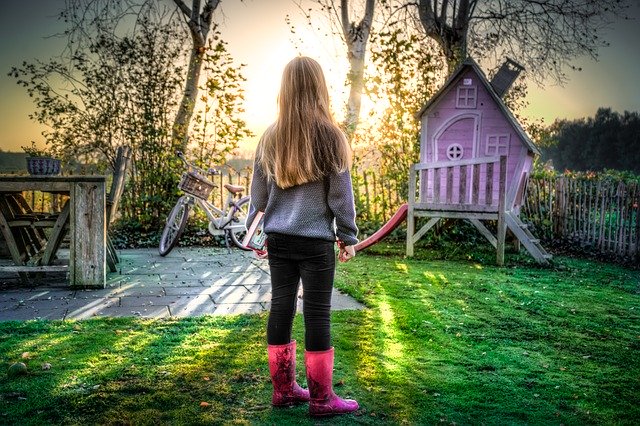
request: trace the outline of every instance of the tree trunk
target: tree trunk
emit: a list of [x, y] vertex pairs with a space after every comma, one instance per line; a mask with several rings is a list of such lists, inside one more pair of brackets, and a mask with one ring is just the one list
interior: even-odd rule
[[344, 126], [350, 141], [358, 125], [361, 106], [361, 98], [364, 85], [364, 64], [366, 53], [366, 48], [370, 33], [374, 12], [375, 0], [366, 0], [365, 10], [365, 14], [362, 20], [357, 24], [349, 20], [348, 5], [348, 0], [341, 0], [341, 21], [344, 38], [347, 48], [350, 67], [348, 78], [350, 89]]
[[466, 44], [470, 18], [476, 2], [468, 0], [454, 0], [449, 8], [449, 1], [445, 0], [442, 2], [440, 11], [434, 9], [437, 3], [428, 0], [419, 0], [418, 7], [419, 18], [427, 36], [437, 42], [442, 50], [448, 66], [449, 74], [467, 57], [467, 46]]
[[217, 8], [221, 0], [206, 0], [205, 4], [200, 14], [200, 0], [192, 0], [192, 8], [187, 7], [183, 0], [174, 0], [174, 2], [187, 18], [187, 22], [193, 42], [183, 95], [174, 123], [172, 137], [175, 145], [181, 147], [182, 151], [186, 151], [188, 130], [194, 111], [198, 93], [198, 87], [200, 75], [202, 67], [202, 62], [206, 48], [206, 43], [210, 29], [214, 10]]

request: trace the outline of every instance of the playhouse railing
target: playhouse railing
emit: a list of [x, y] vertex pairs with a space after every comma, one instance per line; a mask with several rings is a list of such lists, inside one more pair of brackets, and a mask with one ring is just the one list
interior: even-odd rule
[[[409, 183], [409, 204], [413, 203], [414, 207], [421, 210], [471, 212], [498, 212], [500, 204], [505, 202], [504, 197], [506, 193], [506, 156], [465, 160], [415, 164], [411, 167]], [[420, 187], [418, 188], [418, 174], [420, 178]]]
[[[409, 180], [407, 228], [407, 256], [413, 256], [413, 245], [432, 227], [442, 218], [455, 218], [469, 220], [497, 249], [498, 264], [502, 264], [504, 257], [504, 243], [506, 228], [504, 215], [505, 211], [507, 160], [505, 156], [465, 160], [415, 164], [411, 166]], [[498, 233], [497, 238], [479, 221], [482, 220], [498, 220]], [[415, 217], [431, 218], [419, 231], [415, 232]], [[418, 184], [418, 174], [420, 179]]]

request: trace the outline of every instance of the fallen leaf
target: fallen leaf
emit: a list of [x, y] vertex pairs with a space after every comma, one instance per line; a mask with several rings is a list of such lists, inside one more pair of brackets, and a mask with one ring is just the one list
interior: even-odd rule
[[29, 352], [24, 352], [21, 354], [21, 358], [24, 359], [30, 359], [31, 356]]
[[42, 366], [42, 370], [50, 370], [51, 368], [51, 364], [49, 363], [43, 363]]
[[204, 378], [203, 376], [203, 380], [208, 381], [210, 381], [210, 378], [205, 376]]
[[200, 407], [209, 407], [211, 404], [207, 402], [203, 401], [200, 403]]

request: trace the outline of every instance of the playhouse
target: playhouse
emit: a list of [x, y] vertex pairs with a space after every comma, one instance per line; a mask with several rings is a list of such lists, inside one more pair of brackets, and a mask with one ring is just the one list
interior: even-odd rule
[[[545, 264], [550, 257], [518, 217], [524, 198], [527, 180], [532, 168], [534, 156], [541, 154], [501, 98], [508, 90], [523, 68], [512, 60], [507, 60], [490, 83], [474, 59], [468, 58], [456, 69], [442, 87], [424, 106], [418, 114], [421, 124], [420, 149], [420, 162], [411, 167], [408, 209], [407, 256], [413, 255], [413, 244], [442, 218], [455, 218], [468, 220], [496, 247], [499, 265], [503, 262], [505, 233], [508, 228], [536, 260]], [[498, 220], [498, 231], [496, 237], [483, 225], [482, 220]], [[425, 217], [429, 219], [421, 229], [415, 232], [415, 217]]]

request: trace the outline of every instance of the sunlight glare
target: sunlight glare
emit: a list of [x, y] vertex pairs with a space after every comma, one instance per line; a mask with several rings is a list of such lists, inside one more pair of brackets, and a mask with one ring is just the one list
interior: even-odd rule
[[398, 361], [403, 357], [404, 348], [397, 335], [397, 331], [394, 324], [395, 320], [395, 316], [390, 305], [387, 301], [381, 301], [379, 306], [381, 321], [382, 319], [382, 330], [386, 337], [384, 341], [384, 347], [383, 351], [384, 359], [384, 365], [386, 369], [395, 371], [399, 369]]

